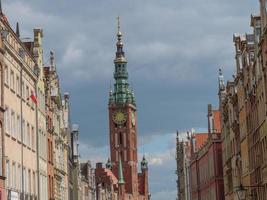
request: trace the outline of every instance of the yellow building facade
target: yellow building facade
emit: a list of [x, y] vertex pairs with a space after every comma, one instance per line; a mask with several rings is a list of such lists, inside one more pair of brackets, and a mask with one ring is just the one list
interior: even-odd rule
[[36, 66], [32, 55], [21, 41], [18, 34], [12, 30], [6, 18], [2, 18], [0, 25], [2, 29], [7, 31], [8, 33], [3, 41], [5, 50], [4, 59], [4, 85], [5, 121], [4, 125], [5, 135], [5, 141], [4, 145], [5, 151], [5, 171], [7, 195], [12, 197], [14, 199], [18, 199], [22, 196], [27, 197], [37, 197], [37, 155], [36, 132], [37, 123], [36, 114], [36, 103], [31, 99], [31, 94], [35, 95], [35, 86], [37, 81]]

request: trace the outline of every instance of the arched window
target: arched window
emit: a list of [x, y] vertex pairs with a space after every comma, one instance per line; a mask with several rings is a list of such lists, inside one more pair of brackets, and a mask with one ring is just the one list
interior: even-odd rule
[[123, 135], [120, 131], [119, 136], [119, 145], [123, 145]]

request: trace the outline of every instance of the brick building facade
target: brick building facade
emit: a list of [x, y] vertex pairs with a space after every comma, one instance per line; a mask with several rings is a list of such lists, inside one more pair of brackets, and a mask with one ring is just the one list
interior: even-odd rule
[[266, 1], [260, 0], [260, 15], [251, 15], [251, 19], [250, 24], [253, 31], [249, 34], [234, 34], [233, 39], [235, 47], [236, 69], [234, 79], [227, 82], [226, 87], [222, 86], [220, 93], [220, 108], [222, 112], [222, 118], [223, 154], [224, 176], [225, 184], [225, 199], [230, 200], [237, 199], [237, 189], [243, 186], [246, 190], [247, 198], [258, 200], [264, 200], [267, 196], [267, 173], [266, 162], [267, 142], [266, 99], [266, 88], [267, 84], [266, 77], [266, 37]]
[[190, 171], [191, 197], [192, 200], [198, 200], [202, 199], [213, 200], [223, 200], [224, 198], [223, 173], [222, 166], [221, 125], [220, 121], [221, 119], [219, 110], [212, 110], [211, 104], [208, 107], [208, 132], [206, 139], [203, 144], [198, 146], [196, 141], [200, 141], [204, 138], [198, 139], [197, 140], [198, 134], [194, 134], [190, 136], [190, 141], [192, 148], [192, 152], [190, 166]]

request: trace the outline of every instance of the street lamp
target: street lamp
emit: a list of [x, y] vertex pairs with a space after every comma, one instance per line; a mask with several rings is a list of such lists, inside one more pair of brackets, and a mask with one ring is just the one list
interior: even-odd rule
[[239, 200], [245, 200], [246, 198], [247, 189], [245, 189], [245, 187], [241, 184], [236, 190], [237, 195]]

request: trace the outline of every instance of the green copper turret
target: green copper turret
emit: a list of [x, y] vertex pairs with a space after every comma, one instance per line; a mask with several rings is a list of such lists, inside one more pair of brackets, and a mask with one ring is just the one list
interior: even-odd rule
[[123, 170], [121, 158], [119, 159], [118, 174], [118, 183], [120, 184], [124, 184], [125, 183], [123, 174]]
[[135, 105], [135, 98], [133, 93], [129, 88], [128, 78], [127, 63], [123, 49], [122, 36], [122, 34], [120, 30], [120, 25], [119, 16], [118, 18], [118, 24], [117, 41], [116, 45], [117, 47], [116, 56], [114, 60], [115, 69], [114, 72], [114, 77], [115, 81], [114, 86], [114, 91], [110, 91], [110, 95], [109, 102], [111, 105], [112, 103], [119, 104], [131, 104]]

